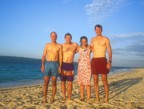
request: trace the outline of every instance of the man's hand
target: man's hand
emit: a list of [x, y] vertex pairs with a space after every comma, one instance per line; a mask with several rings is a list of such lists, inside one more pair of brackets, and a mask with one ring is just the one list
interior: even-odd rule
[[78, 59], [78, 64], [80, 61], [80, 59]]
[[58, 73], [61, 74], [61, 67], [58, 67]]
[[41, 71], [42, 72], [44, 72], [45, 68], [44, 64], [43, 66], [42, 64]]
[[106, 68], [110, 70], [111, 68], [111, 62], [107, 62]]

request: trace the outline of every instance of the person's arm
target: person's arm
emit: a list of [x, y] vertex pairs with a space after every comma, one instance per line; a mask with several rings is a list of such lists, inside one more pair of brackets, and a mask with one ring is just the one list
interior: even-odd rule
[[[80, 46], [77, 47], [77, 52], [79, 52], [80, 48]], [[78, 63], [80, 62], [80, 56], [79, 54]]]
[[79, 52], [79, 45], [77, 43], [73, 43], [76, 45], [73, 45], [77, 47], [76, 48], [75, 53]]
[[88, 50], [89, 48], [91, 54], [92, 51], [92, 46], [90, 45], [88, 45]]
[[62, 49], [62, 45], [60, 45], [59, 56], [59, 65], [58, 72], [61, 73], [62, 59], [63, 61], [62, 57], [63, 59]]
[[108, 65], [109, 63], [108, 68], [110, 69], [111, 68], [112, 60], [112, 51], [110, 41], [107, 37], [106, 47], [107, 45], [108, 55]]
[[92, 37], [91, 42], [89, 46], [91, 47], [89, 47], [92, 53], [93, 49], [93, 43], [94, 37], [93, 39]]
[[112, 51], [110, 41], [108, 38], [107, 46], [108, 54], [109, 62], [112, 62]]
[[45, 64], [44, 66], [46, 57], [47, 51], [47, 44], [44, 49], [44, 50], [43, 54], [42, 59], [41, 72], [44, 72], [45, 68]]
[[81, 46], [77, 45], [76, 53], [79, 52], [80, 47]]

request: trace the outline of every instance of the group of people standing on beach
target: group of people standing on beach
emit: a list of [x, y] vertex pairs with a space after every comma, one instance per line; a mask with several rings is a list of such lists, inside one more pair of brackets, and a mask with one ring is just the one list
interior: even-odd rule
[[[44, 74], [44, 85], [43, 89], [44, 97], [44, 103], [48, 102], [47, 101], [47, 95], [48, 87], [50, 79], [52, 80], [52, 92], [51, 103], [53, 103], [57, 88], [56, 81], [57, 81], [57, 77], [60, 76], [62, 93], [64, 103], [66, 100], [66, 91], [68, 96], [68, 101], [71, 101], [72, 90], [73, 86], [74, 74], [74, 66], [73, 62], [75, 54], [79, 52], [78, 65], [78, 73], [77, 80], [80, 85], [80, 100], [84, 102], [84, 90], [86, 86], [87, 98], [88, 101], [91, 97], [91, 76], [93, 76], [95, 93], [96, 95], [96, 101], [98, 104], [99, 100], [99, 88], [98, 84], [99, 78], [99, 74], [101, 74], [102, 79], [104, 86], [105, 96], [105, 100], [104, 102], [108, 103], [109, 87], [108, 88], [107, 74], [108, 74], [111, 67], [112, 59], [112, 51], [110, 41], [108, 38], [102, 35], [102, 26], [98, 24], [94, 27], [96, 34], [96, 36], [91, 39], [91, 43], [89, 44], [88, 45], [88, 40], [86, 36], [82, 36], [80, 39], [80, 45], [74, 42], [72, 42], [72, 36], [70, 33], [66, 33], [64, 37], [65, 39], [65, 43], [61, 44], [60, 44], [56, 42], [57, 38], [57, 33], [55, 32], [51, 32], [50, 36], [51, 40], [51, 42], [47, 44], [46, 44], [42, 58], [42, 63], [41, 70]], [[106, 59], [106, 53], [108, 50], [108, 59]], [[90, 54], [93, 53], [93, 56], [91, 60]], [[67, 89], [66, 86], [66, 81], [67, 83]]]

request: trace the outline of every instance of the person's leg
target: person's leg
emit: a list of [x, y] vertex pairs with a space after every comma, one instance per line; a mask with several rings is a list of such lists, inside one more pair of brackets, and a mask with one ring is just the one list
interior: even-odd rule
[[56, 84], [57, 78], [56, 76], [52, 76], [52, 94], [51, 103], [55, 102], [54, 101], [54, 99], [56, 92], [57, 88]]
[[63, 98], [64, 102], [66, 99], [66, 85], [65, 87], [66, 81], [61, 81], [61, 86]]
[[48, 86], [50, 78], [51, 77], [45, 76], [44, 77], [44, 85], [43, 89], [44, 99], [44, 103], [48, 102], [47, 101], [47, 96]]
[[99, 99], [99, 88], [98, 83], [99, 79], [98, 78], [98, 74], [94, 74], [93, 76], [94, 80], [94, 86], [96, 94], [96, 100], [98, 103]]
[[72, 88], [72, 81], [68, 81], [68, 100], [71, 100]]
[[80, 84], [80, 99], [83, 100], [84, 98], [84, 85]]
[[89, 85], [86, 86], [87, 94], [87, 99], [89, 100], [91, 96], [91, 86]]
[[105, 102], [108, 102], [109, 89], [108, 84], [107, 78], [107, 74], [102, 74], [102, 79], [104, 87], [105, 95]]

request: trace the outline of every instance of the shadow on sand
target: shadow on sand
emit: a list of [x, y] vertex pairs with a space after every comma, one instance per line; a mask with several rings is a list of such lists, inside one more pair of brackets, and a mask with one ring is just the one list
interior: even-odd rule
[[142, 77], [138, 78], [134, 78], [124, 79], [118, 81], [112, 82], [109, 84], [109, 88], [110, 92], [109, 94], [115, 93], [112, 97], [108, 98], [111, 99], [126, 91], [126, 90], [136, 84], [140, 83], [143, 79]]

